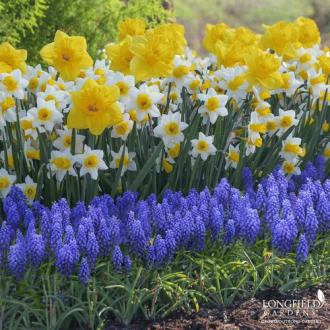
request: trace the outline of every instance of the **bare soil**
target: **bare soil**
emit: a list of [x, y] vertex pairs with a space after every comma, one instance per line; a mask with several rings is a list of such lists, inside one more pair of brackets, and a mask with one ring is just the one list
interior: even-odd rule
[[[201, 308], [200, 311], [190, 314], [181, 313], [177, 312], [162, 320], [149, 321], [141, 320], [137, 320], [127, 327], [117, 324], [113, 320], [109, 320], [106, 330], [186, 330], [207, 330], [211, 329], [238, 330], [279, 330], [294, 329], [301, 330], [305, 329], [330, 330], [330, 286], [323, 286], [318, 288], [298, 289], [286, 293], [282, 293], [275, 289], [270, 289], [260, 292], [252, 299], [238, 301], [231, 306], [227, 307], [222, 306], [209, 308], [205, 307]], [[287, 300], [287, 304], [295, 300], [297, 304], [303, 300], [307, 303], [308, 299], [310, 302], [310, 306], [305, 308], [291, 307], [286, 307], [281, 309], [273, 308], [276, 300], [282, 302]], [[318, 305], [317, 290], [321, 289], [325, 297], [324, 305], [320, 308], [314, 308], [313, 301]]]

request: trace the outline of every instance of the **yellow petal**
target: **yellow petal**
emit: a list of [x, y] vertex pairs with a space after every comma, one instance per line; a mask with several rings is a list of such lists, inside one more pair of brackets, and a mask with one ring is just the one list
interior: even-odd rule
[[53, 65], [54, 51], [54, 42], [46, 45], [40, 50], [40, 54], [43, 60], [49, 64]]

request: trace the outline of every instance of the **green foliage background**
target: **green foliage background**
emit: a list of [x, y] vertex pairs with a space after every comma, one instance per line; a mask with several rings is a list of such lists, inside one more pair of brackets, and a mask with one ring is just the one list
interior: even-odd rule
[[41, 47], [52, 40], [56, 30], [61, 29], [70, 34], [84, 35], [87, 39], [91, 55], [96, 56], [101, 48], [107, 43], [116, 39], [117, 23], [127, 17], [137, 17], [145, 19], [151, 27], [161, 22], [177, 20], [185, 25], [187, 38], [192, 48], [200, 51], [206, 23], [215, 23], [223, 21], [232, 26], [247, 26], [258, 32], [262, 32], [262, 23], [271, 24], [278, 20], [292, 20], [301, 15], [310, 17], [316, 20], [321, 30], [324, 45], [330, 42], [330, 1], [317, 0], [182, 0], [47, 0], [0, 0], [0, 42], [8, 41], [18, 47], [23, 47], [29, 50], [29, 62], [36, 63], [41, 62], [38, 52]]
[[173, 19], [173, 12], [169, 3], [162, 0], [130, 0], [128, 1], [118, 0], [36, 0], [0, 0], [0, 42], [8, 41], [16, 46], [28, 49], [29, 57], [29, 62], [36, 63], [40, 62], [40, 58], [38, 52], [43, 45], [53, 40], [54, 34], [58, 28], [72, 35], [82, 35], [86, 37], [88, 44], [90, 53], [95, 57], [99, 50], [108, 42], [115, 40], [118, 22], [127, 17], [132, 17], [143, 18], [150, 26]]

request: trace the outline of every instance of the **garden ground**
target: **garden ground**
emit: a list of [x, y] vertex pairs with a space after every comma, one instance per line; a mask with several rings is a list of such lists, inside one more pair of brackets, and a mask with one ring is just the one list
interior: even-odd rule
[[[128, 327], [124, 327], [110, 320], [106, 330], [121, 330], [123, 329], [136, 330], [148, 329], [153, 330], [177, 330], [184, 329], [195, 330], [214, 329], [237, 330], [241, 329], [246, 330], [263, 330], [292, 329], [316, 329], [321, 330], [330, 329], [330, 305], [329, 301], [330, 293], [330, 286], [322, 286], [303, 289], [297, 289], [283, 294], [276, 289], [269, 289], [258, 293], [255, 297], [248, 300], [237, 301], [233, 305], [226, 308], [203, 308], [197, 313], [191, 314], [175, 313], [163, 320], [159, 320], [152, 322], [147, 322], [141, 319], [134, 322]], [[316, 299], [317, 289], [321, 289], [326, 299], [324, 306], [312, 315], [289, 316], [285, 315], [279, 316], [265, 316], [265, 310], [263, 307], [263, 301], [278, 300], [311, 300]], [[285, 324], [285, 320], [289, 320], [290, 324]], [[272, 315], [275, 310], [271, 310]], [[273, 324], [270, 320], [275, 320]]]

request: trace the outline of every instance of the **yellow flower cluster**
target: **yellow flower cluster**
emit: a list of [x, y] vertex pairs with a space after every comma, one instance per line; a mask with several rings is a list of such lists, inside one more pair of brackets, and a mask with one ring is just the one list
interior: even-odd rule
[[120, 71], [126, 74], [133, 74], [138, 81], [144, 81], [156, 77], [167, 77], [171, 75], [173, 71], [173, 60], [175, 55], [182, 55], [185, 47], [187, 43], [184, 37], [184, 26], [174, 23], [162, 25], [153, 29], [146, 29], [144, 22], [137, 19], [129, 19], [119, 24], [119, 43], [108, 44], [105, 48], [106, 53], [111, 62], [110, 69]]

